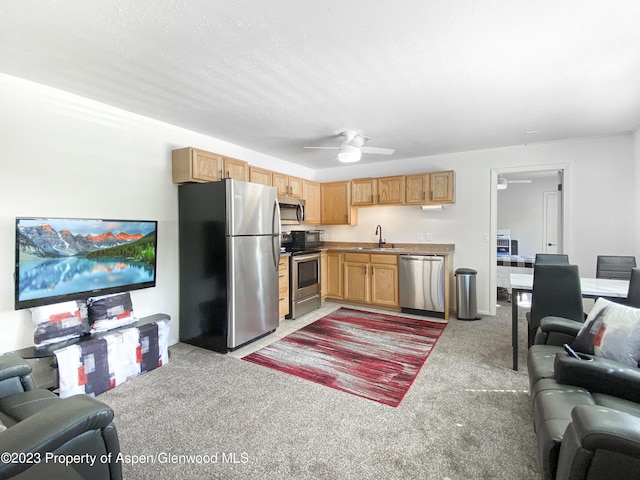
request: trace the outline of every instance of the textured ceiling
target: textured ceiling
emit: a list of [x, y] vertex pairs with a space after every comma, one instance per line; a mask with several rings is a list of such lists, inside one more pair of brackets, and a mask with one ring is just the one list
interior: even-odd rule
[[393, 156], [364, 155], [361, 163], [393, 161], [436, 154], [628, 132], [640, 126], [640, 2], [636, 0], [550, 0], [528, 1], [488, 0], [268, 0], [222, 1], [200, 0], [3, 0], [0, 4], [0, 72], [41, 83], [215, 137], [260, 152], [316, 169], [339, 166], [333, 150], [304, 150], [305, 145], [338, 145], [338, 131], [352, 127], [371, 137], [368, 146], [397, 149]]

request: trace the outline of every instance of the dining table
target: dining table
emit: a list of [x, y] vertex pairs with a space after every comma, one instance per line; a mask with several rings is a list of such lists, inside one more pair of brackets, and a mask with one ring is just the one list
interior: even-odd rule
[[[580, 277], [582, 297], [594, 299], [601, 297], [612, 299], [624, 299], [628, 296], [629, 280], [611, 279]], [[520, 292], [533, 292], [533, 274], [511, 273], [510, 278], [511, 287], [512, 329], [513, 370], [518, 370], [518, 299]]]

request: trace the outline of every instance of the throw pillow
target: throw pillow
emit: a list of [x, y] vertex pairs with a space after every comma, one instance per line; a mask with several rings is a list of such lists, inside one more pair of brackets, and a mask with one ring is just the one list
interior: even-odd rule
[[61, 303], [36, 307], [30, 309], [35, 329], [34, 334], [34, 343], [36, 347], [51, 344], [78, 337], [89, 332], [90, 329], [86, 312], [86, 307], [83, 302], [70, 301]]
[[134, 323], [138, 320], [134, 315], [132, 303], [129, 292], [125, 293], [96, 297], [90, 297], [87, 301], [89, 320], [92, 332], [102, 332]]
[[609, 301], [603, 298], [599, 298], [592, 309], [572, 345], [576, 351], [617, 361], [635, 367], [640, 367], [640, 309], [634, 308]]

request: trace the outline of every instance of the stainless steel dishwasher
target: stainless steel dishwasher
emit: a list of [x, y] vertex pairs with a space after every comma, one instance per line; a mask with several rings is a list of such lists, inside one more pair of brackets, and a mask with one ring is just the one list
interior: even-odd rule
[[431, 255], [399, 255], [399, 301], [402, 312], [444, 317], [445, 307], [444, 291], [445, 287], [445, 256]]

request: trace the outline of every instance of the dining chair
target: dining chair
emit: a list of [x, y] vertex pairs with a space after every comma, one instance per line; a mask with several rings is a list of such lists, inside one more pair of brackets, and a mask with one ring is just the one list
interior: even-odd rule
[[583, 309], [581, 286], [578, 265], [544, 264], [534, 265], [534, 276], [532, 292], [531, 310], [527, 316], [528, 326], [528, 345], [531, 346], [542, 318], [549, 316], [558, 316], [583, 323], [585, 319]]
[[598, 255], [597, 257], [596, 278], [619, 279], [629, 280], [631, 275], [631, 270], [637, 266], [635, 256]]
[[625, 303], [630, 306], [640, 308], [640, 268], [633, 268], [631, 272], [628, 293], [627, 298]]
[[568, 254], [539, 253], [537, 253], [535, 257], [535, 264], [569, 264]]

